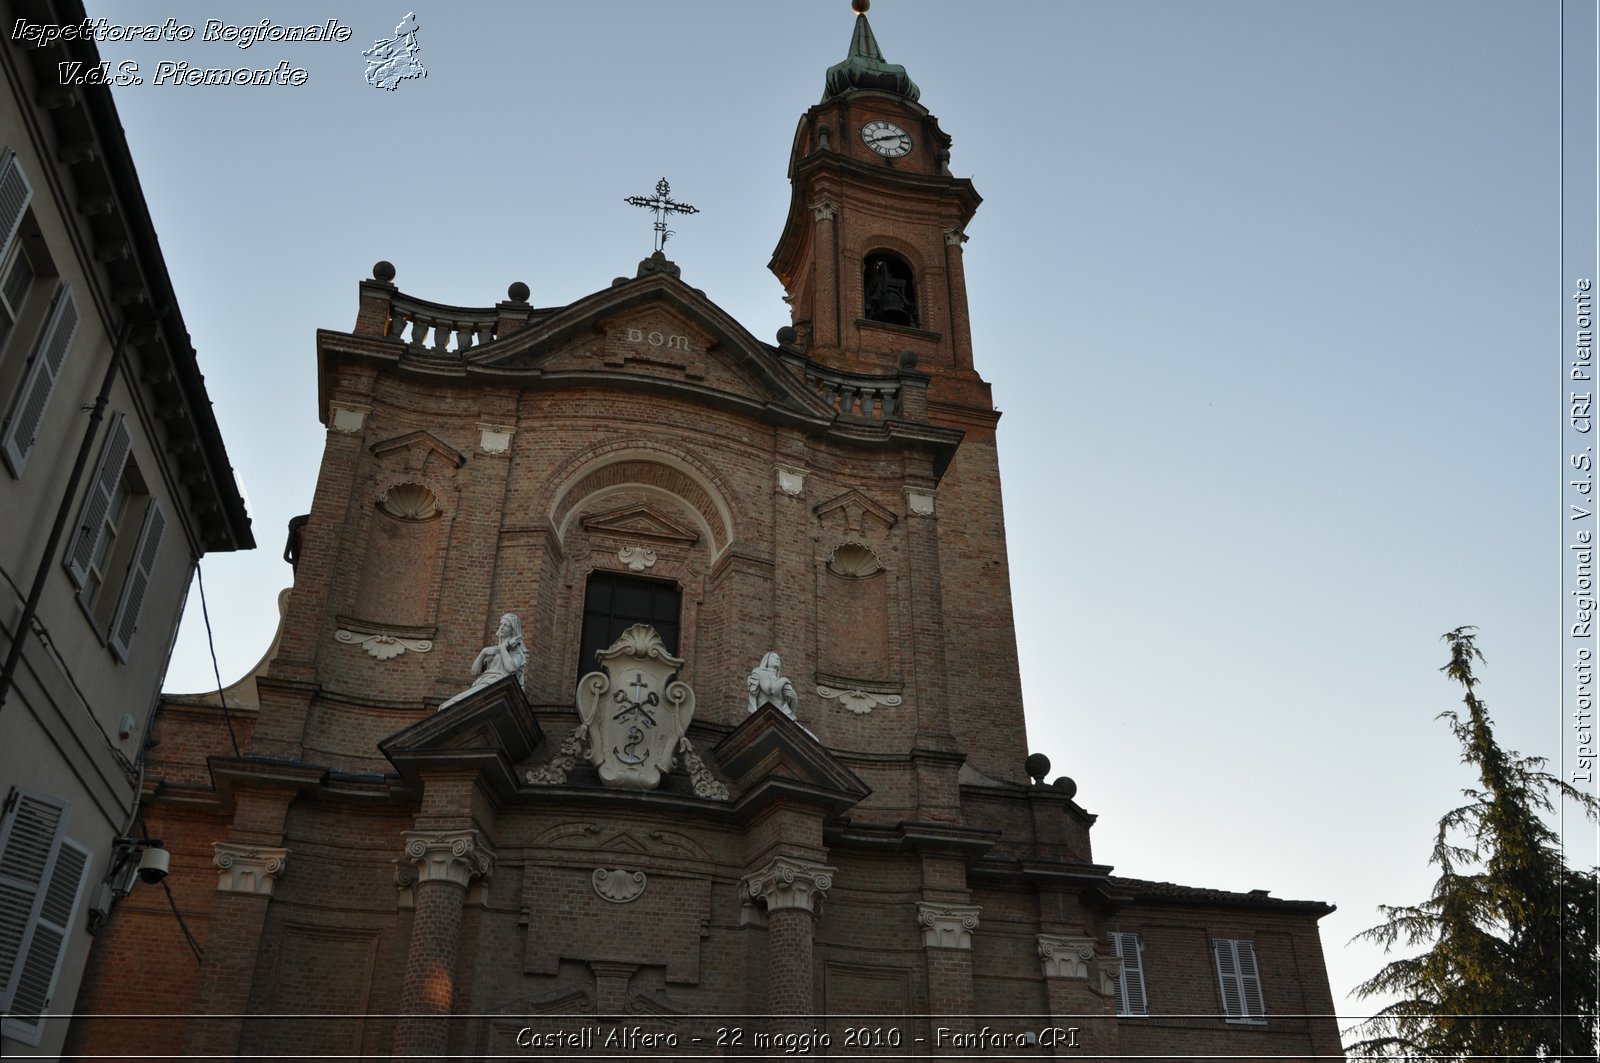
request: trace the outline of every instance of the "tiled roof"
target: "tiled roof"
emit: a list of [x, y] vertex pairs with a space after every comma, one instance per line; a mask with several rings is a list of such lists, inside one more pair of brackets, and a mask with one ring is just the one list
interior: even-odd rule
[[1294, 900], [1271, 897], [1266, 889], [1241, 892], [1183, 885], [1172, 883], [1111, 876], [1107, 880], [1112, 887], [1134, 894], [1137, 902], [1213, 905], [1237, 907], [1289, 909], [1311, 911], [1326, 914], [1335, 910], [1335, 906], [1320, 901]]

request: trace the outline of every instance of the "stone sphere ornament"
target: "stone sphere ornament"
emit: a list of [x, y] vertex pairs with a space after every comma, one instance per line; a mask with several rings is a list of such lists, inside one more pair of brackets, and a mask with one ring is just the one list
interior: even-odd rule
[[1042, 784], [1045, 775], [1049, 773], [1051, 766], [1051, 762], [1047, 755], [1039, 753], [1033, 753], [1026, 758], [1025, 769], [1029, 777], [1037, 784]]

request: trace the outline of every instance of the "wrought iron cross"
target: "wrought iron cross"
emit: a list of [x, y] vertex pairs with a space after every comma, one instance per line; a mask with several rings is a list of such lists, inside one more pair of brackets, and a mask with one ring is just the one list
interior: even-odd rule
[[654, 226], [656, 251], [663, 251], [666, 240], [674, 233], [667, 228], [667, 217], [673, 213], [689, 214], [698, 213], [698, 208], [691, 205], [676, 202], [670, 199], [670, 185], [664, 177], [656, 184], [654, 197], [633, 196], [625, 199], [627, 204], [652, 210], [656, 215]]

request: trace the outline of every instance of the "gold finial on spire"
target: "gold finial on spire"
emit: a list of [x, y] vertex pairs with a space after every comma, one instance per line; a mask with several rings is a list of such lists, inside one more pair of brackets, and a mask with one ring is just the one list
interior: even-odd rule
[[852, 0], [851, 6], [853, 11], [859, 16], [865, 15], [870, 7], [870, 0]]

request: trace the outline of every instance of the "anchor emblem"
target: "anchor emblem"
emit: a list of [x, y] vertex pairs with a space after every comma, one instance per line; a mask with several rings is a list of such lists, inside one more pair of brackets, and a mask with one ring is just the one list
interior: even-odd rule
[[660, 697], [654, 690], [646, 690], [642, 674], [636, 672], [631, 688], [632, 694], [631, 699], [626, 689], [616, 691], [613, 696], [613, 702], [625, 706], [612, 717], [613, 722], [628, 724], [627, 743], [619, 750], [614, 748], [613, 753], [625, 764], [633, 766], [643, 764], [648, 758], [648, 754], [637, 751], [645, 742], [646, 735], [639, 725], [653, 729], [658, 723], [647, 707], [660, 705]]

